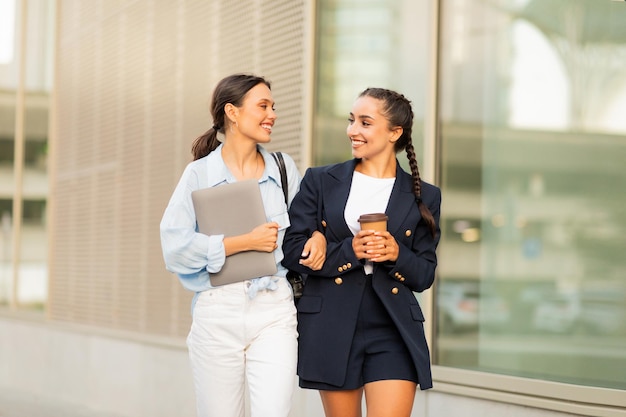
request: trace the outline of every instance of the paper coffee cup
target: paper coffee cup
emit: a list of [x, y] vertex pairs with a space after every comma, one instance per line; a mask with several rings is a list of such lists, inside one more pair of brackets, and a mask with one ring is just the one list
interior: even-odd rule
[[361, 230], [365, 230], [386, 231], [387, 229], [387, 224], [388, 216], [383, 213], [370, 213], [361, 215], [358, 220], [361, 226]]

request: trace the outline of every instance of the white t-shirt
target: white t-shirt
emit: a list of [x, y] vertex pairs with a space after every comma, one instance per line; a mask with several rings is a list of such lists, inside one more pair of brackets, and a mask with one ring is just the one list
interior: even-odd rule
[[[358, 221], [359, 215], [370, 213], [385, 213], [395, 180], [395, 178], [377, 178], [368, 176], [358, 172], [354, 171], [352, 183], [344, 214], [345, 221], [354, 235], [360, 231], [360, 224]], [[365, 265], [365, 270], [366, 274], [372, 274], [373, 268], [369, 260]]]

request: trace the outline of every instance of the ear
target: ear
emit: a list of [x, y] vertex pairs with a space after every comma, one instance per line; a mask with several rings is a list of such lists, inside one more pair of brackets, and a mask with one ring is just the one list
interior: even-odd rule
[[224, 107], [224, 111], [226, 116], [230, 121], [232, 123], [236, 123], [237, 118], [239, 109], [231, 103], [227, 103]]
[[403, 128], [401, 126], [397, 126], [391, 129], [390, 142], [394, 143], [401, 137], [403, 132]]

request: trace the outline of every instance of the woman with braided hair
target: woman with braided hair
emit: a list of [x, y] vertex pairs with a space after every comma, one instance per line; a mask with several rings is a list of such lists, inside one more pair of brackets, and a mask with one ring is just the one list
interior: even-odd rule
[[[368, 417], [410, 417], [417, 385], [424, 390], [432, 387], [429, 352], [423, 328], [424, 317], [414, 294], [430, 288], [433, 283], [437, 261], [436, 250], [440, 236], [439, 221], [441, 194], [438, 188], [420, 179], [411, 136], [413, 117], [410, 101], [398, 92], [380, 88], [368, 88], [355, 100], [349, 119], [347, 135], [351, 143], [353, 159], [342, 163], [308, 169], [289, 210], [291, 226], [286, 233], [283, 245], [285, 267], [308, 275], [302, 297], [297, 305], [299, 338], [298, 371], [300, 388], [319, 389], [326, 417], [360, 417], [362, 398], [365, 394]], [[386, 213], [388, 218], [387, 229], [383, 231], [361, 230], [358, 218], [365, 213]], [[408, 154], [411, 175], [401, 168], [395, 155], [403, 149]]]

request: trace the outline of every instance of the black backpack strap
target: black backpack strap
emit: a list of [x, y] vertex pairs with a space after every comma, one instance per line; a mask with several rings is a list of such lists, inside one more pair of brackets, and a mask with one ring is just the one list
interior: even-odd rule
[[284, 196], [286, 206], [288, 206], [288, 185], [286, 169], [284, 159], [281, 152], [272, 152], [271, 154], [279, 168], [280, 173], [281, 177], [281, 184]]

